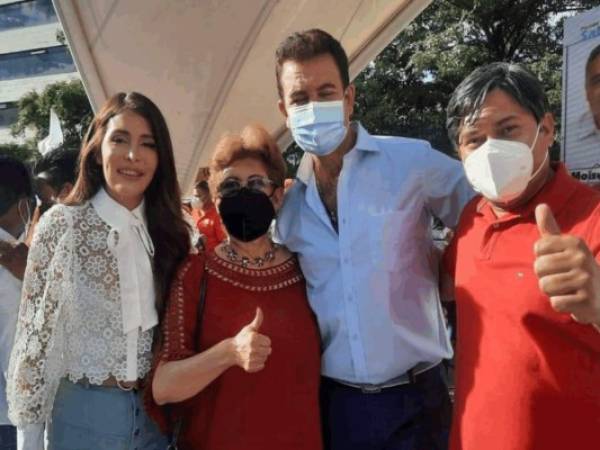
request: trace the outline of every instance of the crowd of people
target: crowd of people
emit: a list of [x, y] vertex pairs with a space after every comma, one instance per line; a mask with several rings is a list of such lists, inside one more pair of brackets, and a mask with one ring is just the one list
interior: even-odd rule
[[[447, 108], [447, 129], [460, 161], [434, 150], [425, 140], [373, 135], [352, 119], [356, 90], [349, 77], [347, 55], [339, 42], [325, 31], [315, 29], [291, 34], [275, 50], [275, 70], [280, 109], [295, 142], [304, 152], [295, 181], [286, 180], [286, 164], [274, 139], [258, 122], [223, 136], [214, 149], [208, 180], [197, 182], [190, 206], [183, 205], [167, 122], [154, 102], [140, 93], [118, 93], [108, 100], [94, 118], [79, 150], [54, 149], [31, 169], [10, 157], [0, 157], [0, 415], [0, 449], [57, 450], [77, 449], [328, 450], [584, 450], [597, 448], [600, 413], [600, 193], [572, 178], [562, 164], [548, 160], [555, 129], [541, 82], [524, 66], [498, 62], [476, 69], [455, 90]], [[455, 405], [451, 404], [443, 363], [454, 354], [440, 298], [451, 297], [458, 307]], [[431, 223], [453, 240], [442, 256]]]

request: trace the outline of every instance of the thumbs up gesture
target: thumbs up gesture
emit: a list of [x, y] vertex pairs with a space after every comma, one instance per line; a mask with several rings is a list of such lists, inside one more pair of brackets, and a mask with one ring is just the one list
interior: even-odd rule
[[535, 257], [534, 270], [539, 280], [540, 289], [549, 297], [552, 306], [557, 312], [570, 313], [575, 320], [581, 323], [600, 326], [600, 269], [588, 247], [583, 240], [575, 236], [562, 234], [550, 208], [545, 203], [537, 206], [535, 213], [537, 226], [540, 234], [540, 239], [535, 243], [534, 248]]
[[271, 340], [266, 336], [259, 333], [263, 320], [263, 313], [261, 308], [257, 308], [254, 319], [250, 323], [243, 327], [233, 339], [233, 345], [236, 363], [241, 368], [250, 373], [257, 372], [263, 369], [267, 359], [271, 352]]

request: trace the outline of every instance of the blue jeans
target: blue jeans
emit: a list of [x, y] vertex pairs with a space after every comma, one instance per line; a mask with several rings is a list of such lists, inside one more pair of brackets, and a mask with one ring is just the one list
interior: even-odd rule
[[51, 420], [48, 426], [49, 450], [164, 450], [168, 444], [166, 439], [144, 411], [141, 393], [134, 391], [124, 391], [118, 388], [89, 385], [75, 384], [63, 379], [59, 387], [54, 403]]
[[9, 425], [0, 425], [0, 450], [16, 450], [16, 427]]
[[322, 377], [321, 394], [321, 408], [325, 450], [447, 450], [452, 408], [441, 364], [417, 376], [414, 383], [383, 389], [378, 393], [363, 393], [360, 389], [346, 386], [328, 378]]

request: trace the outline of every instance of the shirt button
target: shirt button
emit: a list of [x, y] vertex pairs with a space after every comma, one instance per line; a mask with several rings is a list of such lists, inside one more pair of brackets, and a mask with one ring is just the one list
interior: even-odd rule
[[359, 340], [358, 339], [358, 334], [354, 333], [352, 336], [352, 340], [355, 341]]
[[346, 255], [343, 259], [343, 261], [345, 264], [349, 264], [350, 262], [350, 258], [347, 256]]
[[134, 436], [138, 436], [140, 432], [140, 431], [139, 429], [135, 429], [134, 434]]
[[498, 229], [500, 225], [499, 223], [495, 223], [492, 225], [494, 229]]

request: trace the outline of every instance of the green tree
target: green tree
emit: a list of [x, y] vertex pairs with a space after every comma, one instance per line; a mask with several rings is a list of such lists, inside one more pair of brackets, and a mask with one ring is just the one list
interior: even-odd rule
[[22, 161], [28, 163], [32, 162], [38, 155], [37, 149], [35, 149], [27, 145], [18, 144], [14, 143], [10, 143], [6, 144], [0, 144], [0, 155], [7, 155], [13, 157]]
[[546, 87], [551, 109], [560, 122], [562, 59], [562, 37], [564, 17], [597, 5], [596, 0], [436, 0], [367, 67], [355, 81], [357, 88], [357, 104], [355, 118], [360, 120], [372, 133], [418, 137], [429, 140], [433, 146], [449, 154], [454, 153], [445, 131], [445, 108], [455, 87], [476, 67], [495, 61], [523, 62], [538, 75]]
[[48, 85], [41, 93], [33, 91], [23, 96], [18, 103], [18, 117], [16, 123], [10, 128], [14, 137], [25, 136], [26, 130], [34, 130], [34, 137], [26, 142], [29, 147], [37, 148], [37, 143], [48, 135], [49, 129], [50, 109], [54, 108], [60, 120], [66, 146], [74, 148], [80, 148], [82, 138], [93, 116], [92, 110], [82, 84], [79, 80], [65, 82], [59, 82]]

